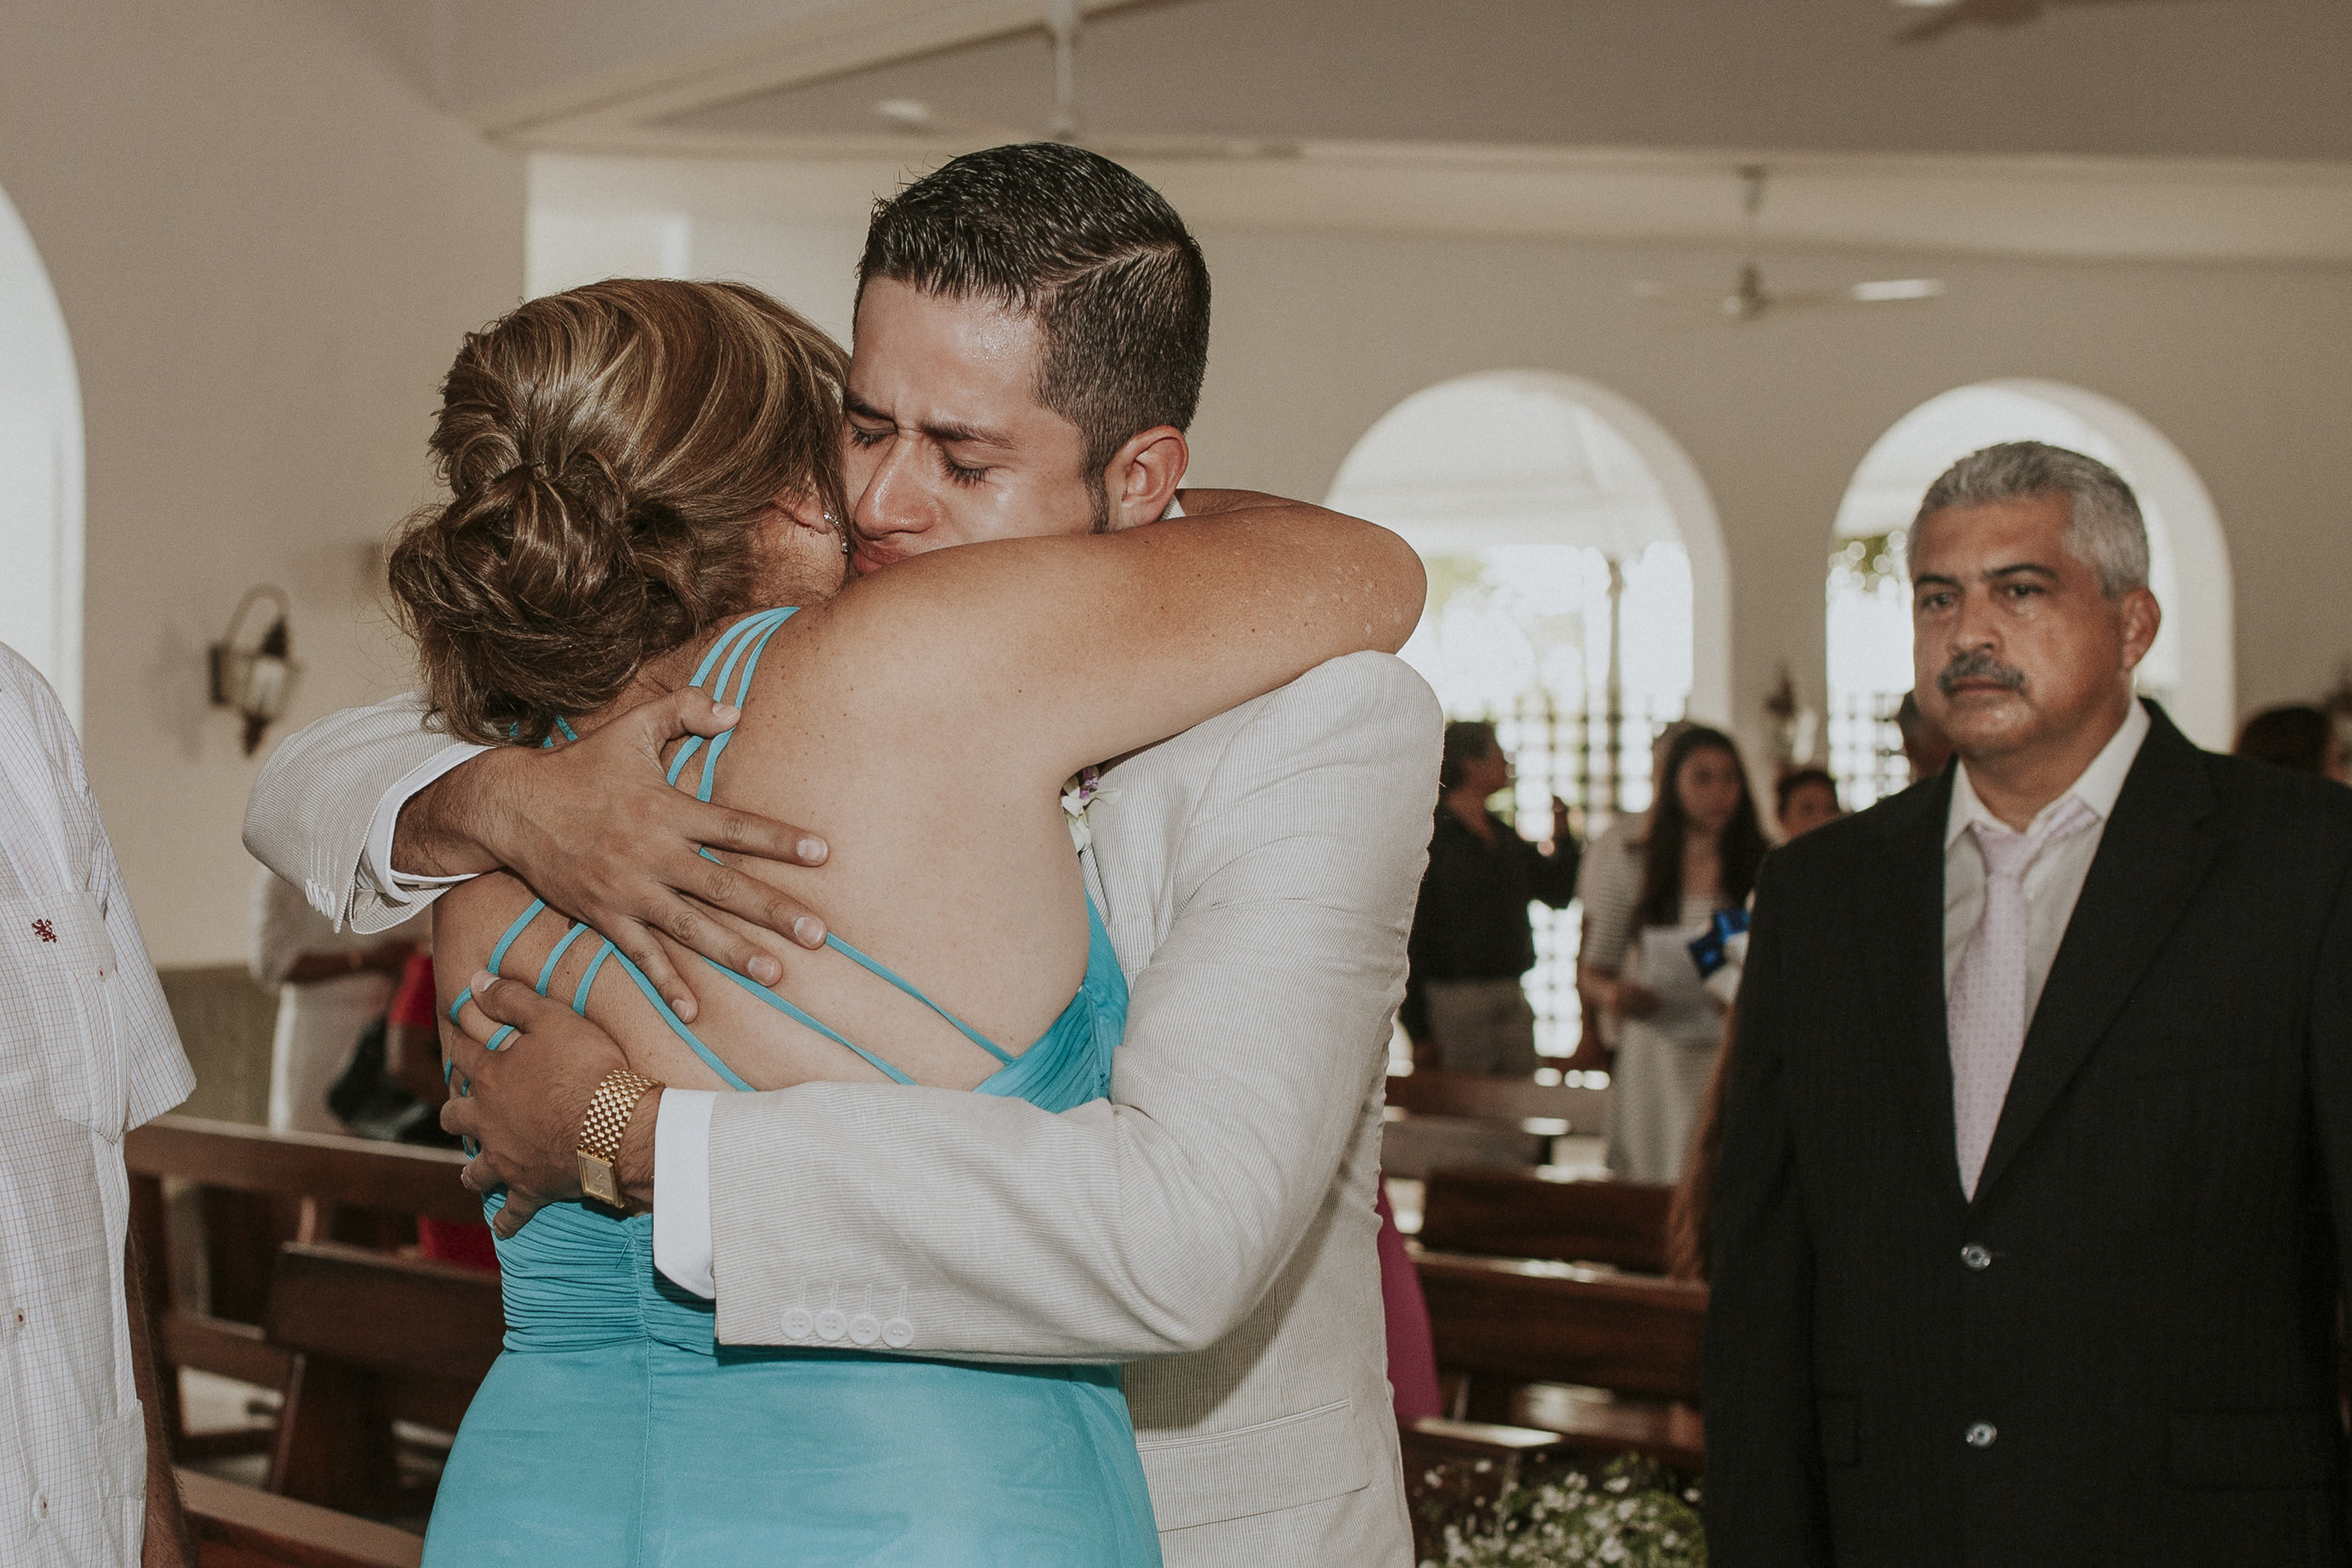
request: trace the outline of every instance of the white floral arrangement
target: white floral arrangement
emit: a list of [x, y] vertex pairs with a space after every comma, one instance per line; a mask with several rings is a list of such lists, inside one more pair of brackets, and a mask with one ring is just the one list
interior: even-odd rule
[[1578, 1471], [1513, 1489], [1442, 1529], [1436, 1558], [1424, 1560], [1422, 1568], [1568, 1568], [1572, 1565], [1606, 1564], [1613, 1568], [1705, 1568], [1708, 1559], [1696, 1485], [1677, 1489], [1654, 1467], [1618, 1462], [1597, 1482]]

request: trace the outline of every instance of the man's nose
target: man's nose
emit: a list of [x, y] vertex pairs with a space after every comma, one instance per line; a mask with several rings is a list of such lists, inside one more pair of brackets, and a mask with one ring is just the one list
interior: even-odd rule
[[1998, 641], [1998, 631], [1990, 594], [1982, 592], [1962, 594], [1960, 604], [1948, 626], [1947, 640], [1950, 648], [1956, 652], [1995, 647]]
[[889, 442], [851, 512], [856, 531], [868, 538], [927, 531], [933, 521], [933, 511], [915, 465], [917, 443], [895, 438]]

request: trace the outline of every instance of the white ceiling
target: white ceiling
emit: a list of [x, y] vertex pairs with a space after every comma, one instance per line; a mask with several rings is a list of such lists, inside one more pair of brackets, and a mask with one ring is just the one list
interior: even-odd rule
[[[2344, 0], [2069, 0], [2022, 26], [1960, 28], [1928, 44], [1893, 41], [1917, 11], [1880, 0], [1090, 0], [1079, 71], [1085, 129], [1104, 138], [1195, 135], [1274, 139], [1294, 156], [1176, 162], [1127, 153], [1200, 228], [1370, 230], [1736, 242], [1740, 232], [1734, 166], [1760, 159], [1774, 171], [1760, 234], [1765, 244], [2180, 260], [2352, 261], [2352, 5]], [[977, 121], [1041, 127], [1051, 89], [1041, 0], [311, 0], [339, 14], [435, 99], [496, 136], [530, 148], [918, 169], [998, 135], [930, 139], [892, 131], [872, 110], [876, 100], [910, 97]], [[750, 171], [718, 182], [776, 186]]]
[[[2011, 27], [1963, 26], [1927, 44], [1893, 41], [1919, 10], [1881, 0], [1090, 0], [1081, 63], [1084, 117], [1096, 132], [1580, 147], [1756, 147], [1848, 152], [2040, 153], [2312, 160], [2352, 160], [2352, 7], [2340, 0], [2122, 0], [2054, 4], [2040, 19]], [[876, 99], [908, 96], [995, 123], [1041, 125], [1050, 84], [1039, 0], [312, 0], [343, 17], [445, 106], [493, 131], [516, 135], [580, 119], [791, 138], [874, 134]]]
[[[1092, 20], [1081, 49], [1082, 117], [1096, 132], [1554, 146], [1758, 147], [1851, 152], [2051, 153], [2352, 159], [2352, 7], [2340, 0], [2135, 0], [2057, 8], [2029, 25], [1960, 28], [1931, 43], [1899, 44], [1892, 36], [1920, 13], [1878, 0], [1152, 0]], [[1046, 44], [1034, 31], [792, 87], [676, 117], [675, 125], [784, 136], [853, 134], [880, 129], [874, 101], [908, 97], [998, 124], [1042, 126], [1051, 90]]]

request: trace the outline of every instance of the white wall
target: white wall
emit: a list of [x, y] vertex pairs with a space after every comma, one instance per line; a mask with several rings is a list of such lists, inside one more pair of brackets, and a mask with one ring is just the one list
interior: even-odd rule
[[81, 398], [69, 335], [44, 264], [4, 189], [0, 191], [0, 638], [40, 670], [56, 692], [69, 717], [79, 721], [84, 549], [83, 441]]
[[[2033, 376], [2077, 386], [2132, 407], [2181, 449], [2219, 511], [2235, 576], [2237, 708], [2317, 694], [2352, 653], [2341, 586], [2352, 576], [2352, 267], [2271, 263], [2109, 261], [1791, 250], [1766, 256], [1767, 280], [1783, 290], [1933, 273], [1951, 283], [1946, 300], [1788, 316], [1740, 329], [1663, 330], [1628, 296], [1635, 279], [1727, 284], [1737, 257], [1705, 245], [1201, 229], [1215, 280], [1216, 315], [1207, 391], [1195, 433], [1193, 480], [1321, 498], [1357, 437], [1399, 401], [1439, 380], [1496, 368], [1561, 371], [1608, 386], [1661, 422], [1690, 453], [1714, 499], [1728, 553], [1733, 630], [1731, 711], [1708, 716], [1760, 742], [1762, 700], [1785, 660], [1812, 702], [1822, 696], [1824, 568], [1838, 504], [1856, 466], [1886, 427], [1931, 396], [1972, 381]], [[660, 214], [683, 215], [667, 257], [686, 272], [759, 281], [835, 330], [846, 322], [864, 205], [899, 176], [871, 164], [686, 164], [543, 155], [534, 160], [533, 215], [547, 236], [624, 216], [650, 235]], [[533, 274], [564, 274], [564, 258], [541, 253]]]
[[1702, 276], [1729, 259], [1627, 246], [1206, 235], [1219, 294], [1210, 388], [1198, 435], [1205, 473], [1294, 493], [1317, 494], [1358, 432], [1398, 399], [1429, 381], [1499, 364], [1566, 369], [1612, 387], [1656, 417], [1688, 450], [1715, 497], [1729, 554], [1735, 641], [1732, 721], [1749, 737], [1761, 736], [1760, 702], [1783, 659], [1817, 702], [1821, 689], [1823, 567], [1836, 506], [1855, 465], [1884, 427], [1933, 393], [1975, 380], [2029, 375], [2080, 386], [2132, 406], [2180, 447], [2214, 496], [2236, 569], [2239, 705], [2316, 693], [2352, 649], [2336, 586], [2352, 571], [2352, 499], [2330, 478], [2352, 460], [2352, 366], [2337, 349], [2352, 326], [2352, 274], [2342, 270], [1990, 261], [1906, 256], [1787, 256], [1767, 263], [1788, 285], [1936, 271], [1953, 284], [1947, 301], [1770, 321], [1750, 329], [1673, 333], [1647, 325], [1624, 296], [1631, 278]]
[[240, 755], [233, 718], [205, 705], [203, 655], [249, 583], [274, 579], [293, 594], [294, 655], [309, 667], [290, 723], [405, 686], [405, 664], [373, 609], [379, 541], [389, 525], [430, 493], [422, 442], [457, 337], [514, 303], [522, 286], [522, 163], [431, 108], [353, 32], [296, 0], [77, 0], [72, 5], [10, 7], [8, 48], [0, 51], [0, 181], [38, 245], [62, 306], [77, 359], [87, 431], [87, 548], [83, 732], [93, 778], [151, 947], [160, 964], [222, 961], [243, 955], [250, 866], [238, 839], [243, 807], [260, 761]]

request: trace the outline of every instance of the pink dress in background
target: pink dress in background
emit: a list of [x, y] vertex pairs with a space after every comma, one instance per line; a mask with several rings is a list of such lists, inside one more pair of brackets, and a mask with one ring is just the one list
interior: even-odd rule
[[1388, 1368], [1396, 1418], [1401, 1422], [1441, 1415], [1431, 1325], [1418, 1275], [1388, 1201], [1384, 1182], [1377, 1192], [1375, 1206], [1380, 1224], [1376, 1242], [1386, 1327]]

